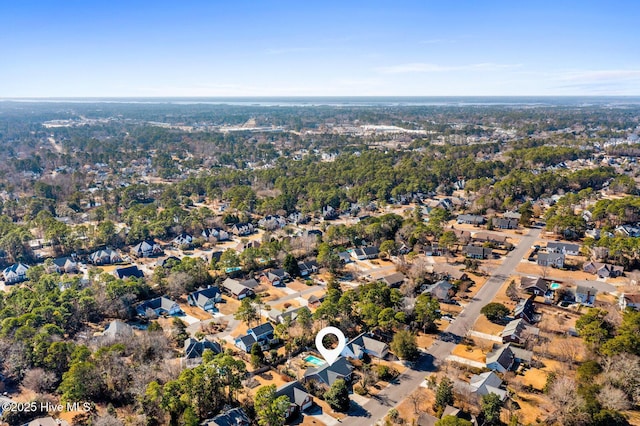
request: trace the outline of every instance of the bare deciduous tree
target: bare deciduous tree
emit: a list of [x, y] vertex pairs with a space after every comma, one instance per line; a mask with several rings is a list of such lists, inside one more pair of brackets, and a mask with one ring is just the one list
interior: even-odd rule
[[550, 389], [549, 396], [554, 408], [553, 415], [559, 424], [566, 425], [574, 425], [581, 424], [588, 416], [584, 409], [585, 403], [583, 399], [578, 393], [575, 381], [568, 377], [564, 376], [556, 379]]
[[621, 411], [629, 409], [632, 406], [625, 392], [620, 389], [616, 388], [609, 384], [605, 384], [601, 389], [597, 396], [598, 401], [606, 408], [612, 410], [616, 410]]
[[40, 368], [35, 368], [29, 370], [26, 372], [22, 383], [24, 387], [36, 393], [44, 393], [52, 391], [55, 387], [56, 381], [56, 375], [52, 372], [46, 371]]

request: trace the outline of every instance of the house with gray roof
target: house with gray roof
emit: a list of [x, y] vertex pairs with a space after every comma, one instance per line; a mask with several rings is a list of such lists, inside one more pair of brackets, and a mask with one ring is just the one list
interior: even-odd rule
[[523, 343], [525, 339], [524, 333], [526, 329], [526, 323], [524, 319], [521, 318], [510, 321], [505, 327], [501, 333], [502, 343], [507, 343], [509, 342], [519, 344]]
[[431, 294], [432, 296], [440, 301], [446, 302], [450, 302], [453, 295], [453, 285], [449, 282], [445, 280], [441, 280], [427, 287], [423, 292], [424, 293]]
[[189, 247], [192, 245], [193, 241], [193, 236], [185, 232], [182, 232], [172, 240], [172, 244], [176, 247], [180, 248], [181, 247], [185, 247], [185, 246]]
[[580, 246], [577, 244], [558, 242], [548, 242], [546, 247], [547, 253], [559, 253], [567, 255], [575, 255], [573, 256], [579, 255]]
[[117, 268], [113, 272], [117, 279], [137, 278], [143, 278], [144, 276], [143, 272], [135, 265], [127, 267]]
[[492, 254], [492, 249], [489, 247], [476, 246], [472, 245], [468, 245], [464, 247], [463, 252], [468, 258], [479, 259], [485, 259], [489, 258]]
[[575, 297], [576, 302], [584, 305], [591, 306], [595, 303], [596, 296], [599, 291], [594, 287], [590, 287], [578, 285], [574, 291]]
[[122, 261], [122, 259], [116, 251], [109, 248], [105, 248], [94, 252], [89, 255], [89, 262], [97, 266], [118, 263]]
[[559, 268], [563, 268], [565, 260], [565, 254], [561, 253], [539, 253], [537, 259], [537, 264], [541, 266], [549, 266]]
[[493, 393], [500, 397], [500, 401], [505, 401], [508, 396], [508, 392], [501, 388], [503, 383], [501, 379], [492, 371], [472, 376], [470, 380], [469, 387], [472, 393], [477, 396], [480, 397]]
[[521, 277], [520, 282], [520, 287], [523, 291], [536, 296], [542, 296], [548, 291], [549, 287], [549, 281], [544, 279], [540, 277]]
[[29, 266], [22, 263], [16, 263], [4, 269], [3, 272], [4, 280], [6, 284], [14, 284], [22, 282], [27, 280], [27, 271], [29, 268]]
[[460, 214], [457, 218], [457, 223], [460, 224], [465, 224], [480, 225], [484, 224], [486, 220], [483, 216], [479, 215], [464, 214]]
[[210, 287], [203, 289], [198, 290], [193, 292], [188, 295], [187, 300], [190, 306], [196, 306], [207, 312], [213, 313], [217, 311], [215, 304], [222, 301], [222, 296], [220, 290], [214, 286], [210, 286]]
[[29, 422], [21, 426], [69, 426], [68, 422], [62, 419], [55, 419], [49, 416], [47, 417], [43, 417], [32, 420]]
[[132, 327], [120, 320], [112, 320], [108, 326], [102, 334], [106, 338], [113, 340], [120, 338], [125, 338], [133, 336], [134, 332]]
[[385, 358], [389, 351], [389, 348], [387, 344], [371, 337], [365, 333], [362, 333], [347, 343], [341, 355], [351, 358], [358, 359], [362, 359], [364, 354], [381, 359]]
[[145, 240], [135, 245], [131, 250], [132, 255], [139, 258], [151, 257], [153, 256], [160, 255], [163, 253], [162, 249], [159, 244], [152, 240]]
[[245, 412], [240, 408], [233, 408], [222, 413], [210, 419], [206, 420], [201, 423], [201, 426], [250, 426], [251, 422], [249, 418]]
[[518, 219], [510, 218], [502, 217], [504, 218], [493, 218], [493, 224], [496, 228], [501, 229], [517, 229], [519, 224], [519, 220]]
[[308, 368], [303, 375], [303, 381], [306, 382], [310, 380], [314, 380], [327, 387], [331, 387], [336, 380], [341, 379], [346, 381], [350, 381], [353, 369], [353, 367], [345, 357], [341, 357], [332, 364], [330, 366], [328, 363], [318, 367]]
[[[255, 293], [253, 289], [257, 286], [257, 282], [255, 280], [251, 280], [239, 281], [231, 278], [227, 278], [222, 284], [224, 290], [236, 299], [241, 300], [247, 297], [252, 297]], [[252, 285], [254, 281], [256, 285], [253, 288]]]
[[68, 257], [60, 257], [53, 260], [53, 264], [56, 272], [61, 274], [65, 273], [69, 274], [78, 272], [78, 265], [76, 255]]
[[532, 324], [538, 320], [538, 317], [535, 313], [535, 306], [531, 297], [528, 299], [520, 299], [518, 303], [514, 309], [513, 317], [517, 319], [524, 319], [527, 323]]
[[491, 370], [503, 373], [512, 369], [519, 363], [523, 363], [527, 364], [531, 362], [533, 354], [532, 352], [514, 346], [510, 343], [494, 346], [494, 349], [486, 355], [486, 367]]
[[222, 353], [222, 347], [218, 343], [210, 341], [206, 339], [199, 341], [193, 338], [186, 338], [184, 344], [184, 358], [187, 362], [188, 366], [196, 365], [201, 363], [203, 354], [206, 350], [210, 350], [216, 355]]
[[202, 231], [201, 236], [206, 239], [210, 241], [227, 241], [231, 238], [228, 232], [220, 228], [207, 228]]
[[292, 418], [296, 413], [304, 411], [312, 407], [314, 403], [313, 398], [297, 380], [293, 382], [287, 383], [279, 387], [276, 391], [276, 397], [285, 396], [289, 399], [290, 405], [285, 415], [286, 419]]
[[383, 276], [379, 280], [384, 282], [384, 283], [390, 287], [400, 287], [404, 282], [406, 279], [405, 275], [399, 272], [396, 272], [391, 274]]
[[623, 275], [624, 269], [622, 266], [590, 261], [583, 264], [583, 271], [596, 275], [601, 278], [616, 277]]
[[156, 315], [157, 316], [167, 315], [171, 316], [175, 315], [179, 315], [183, 313], [181, 309], [177, 303], [165, 297], [158, 297], [142, 302], [136, 307], [136, 311], [140, 316], [145, 317]]

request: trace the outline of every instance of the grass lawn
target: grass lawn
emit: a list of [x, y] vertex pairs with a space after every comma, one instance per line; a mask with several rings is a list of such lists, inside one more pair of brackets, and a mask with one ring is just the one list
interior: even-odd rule
[[219, 310], [221, 314], [226, 315], [233, 314], [237, 311], [239, 307], [241, 302], [233, 298], [223, 295], [223, 303], [217, 304]]
[[[419, 387], [410, 395], [401, 402], [397, 409], [401, 418], [405, 419], [411, 425], [411, 420], [417, 418], [421, 412], [425, 412], [432, 415], [436, 415], [432, 407], [435, 400], [435, 395], [433, 391], [422, 387]], [[418, 415], [415, 410], [416, 406], [412, 401], [417, 397], [417, 403]]]
[[208, 313], [197, 307], [191, 306], [187, 304], [179, 304], [180, 308], [188, 315], [198, 319], [199, 320], [205, 320], [210, 319], [212, 318], [211, 314]]
[[467, 345], [459, 344], [458, 343], [452, 352], [452, 355], [459, 356], [459, 357], [483, 363], [485, 362], [486, 356], [480, 347], [474, 346], [468, 351]]
[[483, 333], [493, 335], [500, 335], [505, 326], [493, 323], [487, 319], [484, 315], [480, 315], [474, 325], [473, 330]]

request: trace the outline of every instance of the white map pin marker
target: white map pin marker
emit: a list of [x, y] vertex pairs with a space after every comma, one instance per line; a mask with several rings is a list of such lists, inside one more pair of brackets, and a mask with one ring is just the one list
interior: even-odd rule
[[[329, 365], [332, 365], [338, 358], [346, 345], [346, 339], [344, 335], [341, 330], [335, 327], [325, 327], [319, 331], [316, 337], [315, 341], [317, 349]], [[335, 335], [338, 339], [338, 345], [333, 349], [328, 349], [323, 346], [323, 338], [329, 334]]]

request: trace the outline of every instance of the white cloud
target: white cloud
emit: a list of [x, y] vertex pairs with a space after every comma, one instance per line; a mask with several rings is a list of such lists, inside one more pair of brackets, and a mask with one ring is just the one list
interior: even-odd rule
[[626, 81], [640, 79], [640, 70], [585, 70], [583, 71], [577, 71], [565, 72], [558, 76], [558, 79], [562, 81], [589, 82], [618, 81]]
[[417, 73], [431, 73], [457, 71], [493, 71], [513, 69], [521, 67], [521, 64], [508, 64], [486, 63], [482, 63], [462, 65], [455, 66], [451, 65], [442, 65], [427, 63], [410, 63], [378, 68], [377, 71], [383, 74], [394, 74]]

